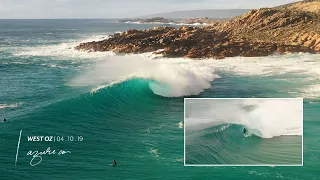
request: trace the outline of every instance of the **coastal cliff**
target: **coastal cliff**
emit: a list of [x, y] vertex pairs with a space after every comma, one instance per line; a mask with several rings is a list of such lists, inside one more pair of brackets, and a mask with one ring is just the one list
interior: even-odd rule
[[246, 57], [257, 56], [267, 56], [277, 52], [281, 54], [287, 53], [302, 52], [316, 53], [320, 52], [320, 15], [317, 9], [320, 9], [320, 0], [307, 1], [293, 3], [286, 6], [273, 8], [264, 8], [257, 10], [253, 10], [243, 15], [229, 20], [217, 21], [213, 24], [209, 26], [199, 27], [188, 27], [186, 26], [178, 28], [168, 27], [155, 27], [154, 29], [140, 30], [129, 30], [125, 32], [115, 34], [104, 40], [95, 42], [82, 43], [76, 47], [77, 50], [86, 51], [113, 51], [117, 53], [140, 53], [151, 52], [160, 53], [168, 57], [205, 58], [212, 58], [221, 59], [225, 57], [242, 56]]

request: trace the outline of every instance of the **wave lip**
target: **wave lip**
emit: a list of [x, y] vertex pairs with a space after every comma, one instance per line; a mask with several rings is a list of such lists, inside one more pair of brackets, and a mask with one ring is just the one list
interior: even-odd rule
[[139, 72], [134, 76], [149, 79], [154, 80], [148, 85], [155, 94], [167, 97], [176, 97], [194, 95], [198, 95], [206, 89], [210, 88], [211, 86], [210, 82], [219, 76], [214, 74], [214, 70], [210, 68], [204, 66], [193, 64], [194, 65], [188, 64], [161, 64], [153, 69], [147, 71]]

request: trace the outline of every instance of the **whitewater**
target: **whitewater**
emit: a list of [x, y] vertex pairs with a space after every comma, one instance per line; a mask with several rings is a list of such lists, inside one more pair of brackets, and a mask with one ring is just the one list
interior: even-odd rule
[[[103, 87], [107, 87], [112, 84], [120, 83], [129, 79], [139, 78], [151, 80], [150, 87], [155, 94], [167, 97], [176, 97], [192, 95], [198, 95], [206, 89], [212, 88], [210, 82], [221, 77], [218, 72], [222, 72], [245, 76], [253, 76], [272, 77], [276, 80], [280, 81], [299, 82], [299, 87], [288, 89], [288, 93], [296, 97], [315, 98], [319, 97], [320, 88], [319, 84], [320, 70], [319, 55], [301, 53], [282, 55], [276, 55], [265, 57], [254, 57], [250, 58], [238, 57], [227, 58], [221, 61], [201, 59], [195, 60], [180, 58], [164, 58], [160, 55], [155, 55], [150, 53], [126, 55], [122, 54], [118, 55], [112, 52], [96, 52], [92, 53], [77, 51], [73, 48], [82, 42], [95, 41], [108, 37], [111, 33], [107, 33], [102, 35], [92, 35], [89, 37], [82, 37], [80, 41], [70, 40], [70, 42], [51, 45], [14, 49], [13, 54], [16, 56], [37, 56], [56, 57], [61, 61], [72, 58], [74, 63], [81, 61], [93, 62], [93, 64], [87, 67], [76, 77], [66, 84], [73, 86], [80, 86], [97, 85], [91, 89], [93, 92]], [[51, 63], [42, 65], [61, 68], [67, 68]]]
[[[54, 57], [61, 61], [72, 59], [73, 63], [78, 63], [82, 61], [92, 62], [92, 65], [85, 67], [85, 70], [67, 84], [73, 86], [84, 85], [82, 86], [95, 85], [97, 86], [92, 88], [92, 92], [110, 86], [110, 84], [120, 83], [129, 79], [139, 78], [151, 80], [149, 86], [155, 94], [167, 97], [177, 97], [193, 95], [198, 95], [206, 89], [212, 88], [211, 82], [220, 77], [219, 72], [229, 73], [244, 76], [256, 76], [273, 77], [280, 81], [303, 81], [301, 87], [296, 87], [289, 92], [294, 97], [298, 97], [315, 98], [319, 97], [320, 87], [316, 82], [320, 81], [319, 55], [301, 53], [282, 55], [276, 55], [265, 57], [254, 57], [250, 58], [238, 57], [227, 58], [221, 61], [204, 59], [194, 60], [179, 58], [164, 58], [160, 55], [155, 55], [151, 52], [142, 54], [126, 55], [122, 54], [118, 55], [112, 52], [97, 52], [91, 53], [74, 50], [74, 48], [81, 43], [105, 39], [115, 32], [101, 32], [97, 34], [79, 34], [80, 38], [76, 40], [72, 39], [57, 43], [52, 43], [53, 40], [46, 42], [51, 45], [39, 45], [31, 47], [14, 47], [10, 49], [7, 47], [0, 47], [4, 50], [10, 50], [14, 56], [21, 57], [31, 57], [35, 56]], [[69, 68], [51, 62], [42, 64], [55, 68]], [[42, 39], [41, 44], [45, 43]], [[17, 63], [26, 63], [24, 62], [14, 62]]]
[[248, 130], [248, 135], [252, 134], [264, 138], [271, 138], [283, 135], [302, 135], [303, 113], [303, 103], [302, 99], [212, 99], [186, 99], [186, 110], [185, 122], [187, 131], [199, 131], [216, 126], [222, 125], [235, 124], [241, 125]]

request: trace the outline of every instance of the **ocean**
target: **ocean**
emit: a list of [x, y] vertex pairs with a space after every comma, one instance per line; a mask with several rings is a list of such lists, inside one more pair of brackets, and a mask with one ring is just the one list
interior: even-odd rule
[[252, 166], [276, 166], [280, 165], [287, 166], [302, 166], [302, 151], [303, 103], [302, 98], [282, 99], [265, 98], [261, 99], [256, 98], [252, 99], [243, 98], [239, 99], [231, 99], [219, 98], [215, 99], [199, 98], [185, 98], [185, 165], [205, 165]]
[[[122, 24], [112, 20], [0, 20], [0, 115], [8, 120], [0, 123], [0, 180], [29, 179], [53, 180], [58, 179], [96, 180], [105, 179], [219, 179], [223, 180], [236, 179], [285, 179], [290, 180], [319, 179], [320, 137], [319, 125], [320, 105], [320, 56], [303, 53], [250, 58], [236, 57], [219, 60], [194, 60], [179, 58], [165, 58], [148, 53], [133, 55], [119, 55], [109, 52], [78, 52], [73, 49], [78, 43], [102, 39], [113, 33], [135, 28], [139, 29], [154, 28], [153, 24]], [[303, 152], [303, 167], [184, 167], [184, 97], [205, 98], [293, 98], [304, 97]], [[118, 162], [116, 167], [109, 166], [114, 159]], [[35, 155], [36, 151], [45, 153], [40, 157]], [[48, 137], [41, 140], [41, 136]]]

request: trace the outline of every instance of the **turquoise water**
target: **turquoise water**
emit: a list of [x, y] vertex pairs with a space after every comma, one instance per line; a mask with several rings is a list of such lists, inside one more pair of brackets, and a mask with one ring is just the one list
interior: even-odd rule
[[205, 99], [201, 98], [195, 99], [185, 99], [185, 161], [186, 165], [263, 165], [267, 166], [286, 165], [302, 165], [302, 116], [303, 112], [302, 99], [219, 99]]
[[[231, 125], [226, 130], [220, 131], [216, 128], [224, 128], [220, 126], [214, 128], [209, 128], [199, 134], [195, 132], [189, 132], [186, 137], [186, 164], [189, 165], [263, 165], [268, 165], [272, 166], [277, 165], [302, 165], [302, 142], [301, 137], [291, 136], [281, 136], [266, 140], [256, 136], [244, 136], [240, 133], [244, 128], [240, 126]], [[219, 133], [212, 133], [217, 131]]]
[[[150, 25], [119, 24], [109, 20], [0, 20], [0, 115], [7, 118], [7, 123], [0, 123], [0, 179], [160, 179], [313, 179], [319, 179], [319, 112], [320, 107], [319, 92], [320, 59], [319, 55], [299, 54], [258, 58], [232, 58], [219, 61], [194, 61], [183, 59], [165, 59], [148, 54], [128, 56], [124, 55], [116, 56], [111, 53], [90, 53], [73, 51], [73, 47], [81, 42], [100, 39], [115, 32], [133, 28], [141, 29], [154, 27]], [[183, 128], [179, 125], [183, 120], [183, 107], [184, 97], [304, 97], [304, 167], [184, 167]], [[30, 166], [31, 156], [26, 155], [30, 151], [44, 151], [49, 147], [56, 150], [71, 151], [64, 155], [44, 155], [41, 163], [35, 166]], [[52, 142], [29, 142], [27, 136], [64, 136], [66, 141]], [[15, 167], [16, 153], [20, 130], [22, 130], [18, 159]], [[114, 168], [109, 165], [115, 158], [119, 164]], [[75, 141], [70, 141], [70, 136], [74, 137]]]

